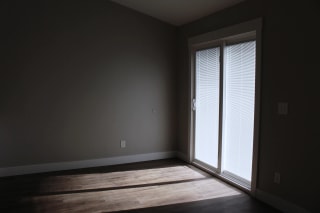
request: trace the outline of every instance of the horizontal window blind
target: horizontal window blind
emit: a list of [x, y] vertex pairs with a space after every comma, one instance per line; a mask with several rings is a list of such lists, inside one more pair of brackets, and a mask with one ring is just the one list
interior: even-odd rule
[[253, 134], [254, 130], [254, 113], [255, 91], [255, 65], [256, 41], [251, 41], [232, 45], [225, 46], [225, 68], [224, 73], [223, 128], [223, 154], [222, 169], [232, 173], [245, 179], [251, 181], [252, 167]]
[[220, 56], [220, 47], [197, 51], [195, 56], [196, 58], [196, 106], [195, 123], [196, 121], [195, 130], [195, 158], [213, 167], [217, 168], [218, 164], [218, 142], [219, 120], [219, 106], [220, 64], [219, 60]]

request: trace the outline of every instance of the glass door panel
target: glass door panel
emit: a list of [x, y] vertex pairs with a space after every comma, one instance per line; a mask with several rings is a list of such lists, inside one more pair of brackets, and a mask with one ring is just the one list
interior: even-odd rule
[[219, 104], [220, 70], [220, 47], [210, 48], [211, 49], [200, 50], [195, 52], [195, 93], [196, 97], [195, 124], [195, 159], [215, 168], [218, 168], [219, 138]]
[[223, 120], [222, 149], [223, 147], [222, 158], [222, 171], [232, 175], [237, 178], [243, 179], [250, 183], [251, 179], [252, 169], [253, 143], [254, 123], [255, 83], [255, 45], [255, 41], [251, 41], [238, 44], [225, 46], [225, 58], [224, 81]]

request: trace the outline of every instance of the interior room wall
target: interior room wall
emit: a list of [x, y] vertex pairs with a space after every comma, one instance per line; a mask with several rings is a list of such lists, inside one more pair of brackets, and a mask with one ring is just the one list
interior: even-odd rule
[[[295, 204], [313, 212], [320, 212], [319, 206], [315, 201], [320, 187], [318, 179], [320, 166], [319, 141], [317, 136], [319, 116], [319, 89], [317, 89], [318, 80], [316, 76], [320, 66], [317, 51], [319, 47], [319, 35], [317, 28], [320, 18], [318, 10], [320, 5], [315, 1], [273, 1], [265, 0], [253, 1], [249, 0], [238, 5], [186, 25], [179, 28], [179, 75], [178, 88], [179, 98], [178, 102], [179, 114], [179, 133], [178, 138], [180, 151], [187, 155], [188, 149], [188, 125], [190, 80], [187, 39], [193, 36], [261, 17], [263, 18], [262, 49], [261, 109], [259, 154], [258, 189]], [[277, 102], [289, 102], [289, 113], [286, 117], [277, 114]], [[273, 183], [274, 172], [280, 172], [281, 180], [280, 185]]]
[[[1, 30], [0, 125], [0, 167], [5, 167], [92, 159], [148, 153], [172, 151], [176, 150], [176, 91], [176, 46], [176, 31], [175, 27], [106, 0], [86, 1], [39, 0], [15, 1], [1, 1]], [[127, 140], [127, 146], [124, 150], [120, 148], [120, 139]]]

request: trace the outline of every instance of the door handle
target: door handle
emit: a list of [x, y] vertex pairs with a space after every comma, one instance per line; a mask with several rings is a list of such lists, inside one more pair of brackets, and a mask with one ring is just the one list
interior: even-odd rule
[[192, 102], [192, 110], [195, 111], [196, 111], [196, 99], [193, 99]]

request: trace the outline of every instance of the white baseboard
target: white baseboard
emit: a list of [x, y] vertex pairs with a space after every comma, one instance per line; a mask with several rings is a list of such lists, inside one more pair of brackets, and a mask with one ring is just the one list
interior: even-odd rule
[[297, 205], [283, 199], [279, 197], [263, 191], [258, 189], [256, 189], [256, 193], [255, 194], [256, 198], [266, 203], [283, 212], [288, 213], [310, 213], [310, 212], [303, 208]]
[[177, 156], [176, 154], [177, 158], [178, 158], [186, 162], [190, 162], [188, 156], [185, 154], [181, 152], [177, 152]]
[[77, 161], [63, 162], [54, 163], [40, 164], [28, 165], [22, 166], [8, 167], [0, 168], [0, 177], [28, 174], [47, 172], [67, 170], [84, 168], [104, 166], [121, 164], [139, 162], [146, 161], [163, 159], [176, 157], [178, 152], [171, 152], [162, 152], [142, 154], [123, 156], [106, 158], [86, 160]]

